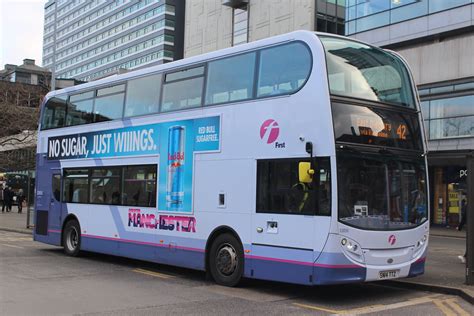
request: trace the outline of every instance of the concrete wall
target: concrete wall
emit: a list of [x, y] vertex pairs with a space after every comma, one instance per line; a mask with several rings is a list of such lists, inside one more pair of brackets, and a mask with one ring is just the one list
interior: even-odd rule
[[[222, 5], [222, 0], [186, 0], [186, 7], [185, 30], [185, 42], [184, 51], [185, 57], [196, 55], [232, 46], [232, 22], [233, 24], [232, 8]], [[291, 1], [283, 0], [258, 0], [256, 1], [250, 1], [249, 16], [249, 41], [253, 41], [276, 35], [285, 33], [300, 29], [309, 30], [314, 30], [314, 22], [315, 0], [295, 0]]]
[[315, 0], [295, 0], [291, 1], [283, 0], [259, 0], [257, 1], [250, 1], [249, 22], [249, 41], [254, 41], [268, 37], [286, 33], [297, 30], [315, 30]]
[[408, 62], [413, 73], [417, 85], [470, 77], [474, 76], [474, 59], [473, 55], [474, 49], [474, 32], [449, 38], [439, 42], [431, 42], [403, 48], [397, 50]]
[[232, 8], [222, 5], [222, 0], [187, 0], [185, 12], [185, 24], [184, 57], [197, 55], [231, 46], [232, 40]]

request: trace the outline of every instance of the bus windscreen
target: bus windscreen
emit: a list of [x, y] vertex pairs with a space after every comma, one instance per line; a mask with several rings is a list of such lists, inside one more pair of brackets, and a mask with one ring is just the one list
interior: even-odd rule
[[413, 91], [409, 74], [403, 62], [393, 54], [378, 48], [350, 40], [334, 37], [318, 36], [324, 47], [326, 54], [326, 59], [330, 91], [332, 95], [342, 96], [387, 103], [410, 108], [415, 108], [415, 104]]

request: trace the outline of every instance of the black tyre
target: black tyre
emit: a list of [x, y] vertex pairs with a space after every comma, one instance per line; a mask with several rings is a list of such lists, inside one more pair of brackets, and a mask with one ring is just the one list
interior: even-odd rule
[[63, 234], [63, 243], [64, 251], [67, 255], [72, 256], [78, 256], [80, 251], [81, 239], [79, 222], [76, 220], [71, 220], [66, 223]]
[[225, 233], [218, 236], [213, 242], [210, 249], [209, 258], [209, 268], [211, 275], [217, 284], [233, 287], [237, 285], [241, 279], [244, 271], [244, 259], [243, 248], [239, 240], [232, 234]]

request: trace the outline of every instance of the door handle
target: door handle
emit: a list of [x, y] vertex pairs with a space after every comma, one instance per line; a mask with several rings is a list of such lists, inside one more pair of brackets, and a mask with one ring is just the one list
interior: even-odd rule
[[258, 233], [262, 233], [263, 232], [263, 228], [261, 227], [257, 227], [256, 229]]

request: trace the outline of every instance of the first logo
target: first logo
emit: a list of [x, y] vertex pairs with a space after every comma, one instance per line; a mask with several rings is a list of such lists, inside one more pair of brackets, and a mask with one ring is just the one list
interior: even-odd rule
[[265, 141], [266, 141], [267, 144], [270, 144], [274, 142], [278, 139], [280, 129], [277, 121], [276, 121], [272, 119], [267, 119], [269, 120], [264, 121], [261, 126], [260, 129], [260, 138]]

